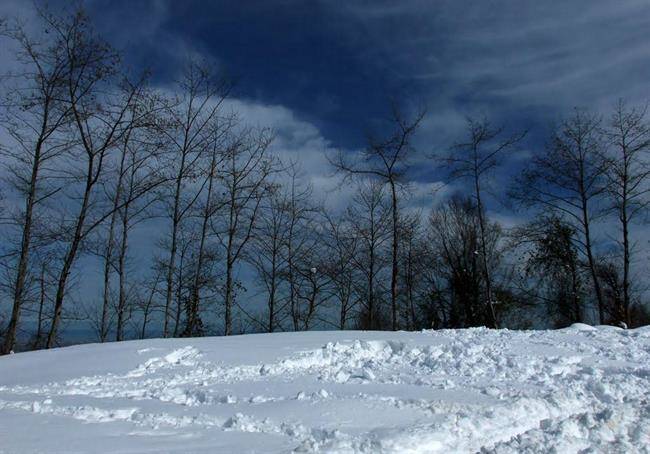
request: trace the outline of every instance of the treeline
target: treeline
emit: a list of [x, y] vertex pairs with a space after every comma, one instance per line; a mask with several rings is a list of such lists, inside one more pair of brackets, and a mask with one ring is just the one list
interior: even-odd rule
[[[508, 134], [485, 119], [468, 119], [466, 133], [448, 152], [431, 157], [426, 164], [466, 188], [426, 213], [410, 208], [408, 182], [414, 157], [423, 157], [412, 145], [425, 111], [406, 114], [395, 104], [390, 128], [369, 140], [363, 152], [328, 156], [331, 168], [354, 193], [346, 208], [329, 208], [302, 176], [298, 162], [282, 162], [272, 150], [274, 131], [252, 126], [226, 105], [233, 86], [197, 62], [189, 62], [174, 87], [152, 87], [148, 74], [133, 75], [124, 69], [119, 53], [97, 35], [83, 10], [62, 18], [40, 10], [41, 33], [30, 34], [10, 20], [2, 23], [2, 36], [16, 48], [15, 66], [3, 79], [2, 130], [3, 195], [2, 306], [0, 324], [3, 354], [19, 348], [50, 348], [62, 342], [62, 322], [79, 319], [92, 324], [100, 341], [157, 336], [191, 336], [315, 329], [401, 329], [487, 327], [557, 327], [579, 322], [635, 326], [649, 322], [643, 283], [633, 269], [644, 250], [634, 235], [647, 221], [650, 126], [644, 110], [620, 104], [606, 118], [580, 110], [559, 124], [543, 148], [534, 150], [519, 175], [508, 186], [507, 202], [527, 212], [528, 223], [507, 229], [487, 214], [486, 200], [493, 197], [489, 183], [497, 167], [513, 154], [522, 153], [524, 133]], [[133, 258], [143, 255], [137, 237], [156, 235], [152, 262], [134, 271]], [[73, 290], [93, 279], [99, 294], [80, 297]], [[102, 264], [99, 274], [83, 265], [89, 256]]]

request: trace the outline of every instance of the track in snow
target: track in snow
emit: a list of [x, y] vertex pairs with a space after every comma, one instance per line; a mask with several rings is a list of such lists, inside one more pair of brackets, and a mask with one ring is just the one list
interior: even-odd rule
[[522, 332], [480, 329], [433, 331], [418, 333], [352, 332], [317, 332], [193, 339], [154, 340], [74, 347], [0, 357], [0, 452], [376, 452], [548, 452], [554, 448], [559, 452], [650, 452], [650, 331], [579, 325], [564, 330]]

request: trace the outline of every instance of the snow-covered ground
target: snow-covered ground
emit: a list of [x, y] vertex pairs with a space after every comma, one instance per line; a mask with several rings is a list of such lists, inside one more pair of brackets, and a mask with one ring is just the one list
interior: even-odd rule
[[0, 453], [59, 452], [154, 453], [339, 452], [562, 452], [650, 452], [650, 329], [627, 330], [577, 325], [564, 330], [522, 332], [480, 329], [390, 333], [384, 332], [310, 332], [213, 338], [152, 340], [79, 346], [0, 357]]

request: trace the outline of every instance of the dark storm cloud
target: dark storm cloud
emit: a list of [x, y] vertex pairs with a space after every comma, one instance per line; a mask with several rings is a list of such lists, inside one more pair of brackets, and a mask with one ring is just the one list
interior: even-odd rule
[[[365, 131], [380, 127], [389, 96], [404, 96], [429, 108], [417, 145], [425, 152], [446, 147], [459, 135], [466, 114], [483, 114], [514, 129], [530, 128], [527, 148], [541, 147], [549, 124], [574, 106], [604, 109], [621, 97], [634, 101], [648, 100], [650, 77], [650, 2], [645, 0], [499, 1], [350, 1], [250, 0], [246, 1], [90, 0], [85, 3], [101, 31], [125, 53], [128, 66], [152, 68], [156, 83], [164, 84], [173, 79], [188, 56], [202, 56], [238, 81], [236, 96], [251, 103], [287, 109], [302, 122], [313, 125], [331, 146], [353, 149], [363, 145]], [[25, 10], [24, 2], [7, 2], [19, 9]], [[66, 6], [67, 2], [53, 2], [52, 9]]]
[[394, 8], [370, 7], [350, 7], [349, 16], [355, 17], [371, 32], [382, 53], [394, 57], [391, 65], [400, 77], [420, 82], [424, 90], [431, 80], [459, 99], [478, 100], [482, 98], [519, 101], [554, 103], [544, 95], [551, 91], [569, 98], [554, 102], [580, 102], [589, 97], [601, 98], [613, 95], [627, 95], [647, 94], [647, 83], [650, 72], [650, 46], [646, 35], [650, 25], [650, 1], [587, 1], [581, 0], [560, 2], [502, 1], [462, 2], [405, 2]]

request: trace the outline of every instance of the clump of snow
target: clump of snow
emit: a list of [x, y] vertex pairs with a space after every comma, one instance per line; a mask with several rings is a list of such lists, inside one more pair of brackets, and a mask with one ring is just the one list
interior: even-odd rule
[[428, 331], [418, 333], [348, 332], [317, 332], [193, 339], [154, 340], [101, 345], [91, 345], [0, 357], [0, 453], [52, 452], [312, 452], [389, 453], [468, 452], [647, 452], [650, 445], [650, 328], [632, 330], [576, 324], [564, 330], [523, 332], [481, 329]]
[[593, 331], [598, 329], [594, 327], [586, 324], [580, 323], [573, 323], [569, 328], [570, 330], [585, 331]]

